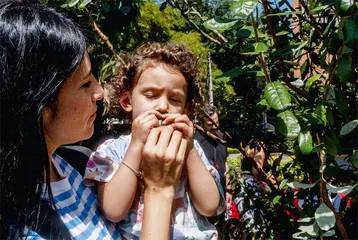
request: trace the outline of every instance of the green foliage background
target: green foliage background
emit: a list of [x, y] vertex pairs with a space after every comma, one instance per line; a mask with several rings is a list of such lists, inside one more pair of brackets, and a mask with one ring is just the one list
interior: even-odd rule
[[[290, 1], [208, 0], [127, 1], [113, 0], [41, 0], [41, 2], [72, 12], [83, 22], [102, 32], [102, 39], [96, 31], [96, 39], [90, 47], [90, 51], [94, 70], [98, 78], [103, 81], [112, 74], [117, 54], [131, 51], [144, 41], [176, 41], [185, 44], [199, 56], [203, 73], [208, 75], [208, 54], [211, 55], [214, 84], [214, 103], [219, 107], [221, 124], [232, 137], [227, 146], [241, 149], [252, 139], [265, 141], [273, 151], [287, 154], [290, 160], [284, 162], [280, 157], [271, 161], [271, 172], [280, 182], [280, 186], [256, 204], [266, 209], [269, 221], [265, 223], [255, 222], [263, 228], [255, 235], [237, 221], [226, 227], [222, 238], [227, 239], [251, 238], [271, 239], [280, 234], [289, 238], [322, 238], [326, 237], [340, 239], [357, 238], [357, 212], [358, 122], [357, 118], [358, 98], [357, 89], [358, 51], [358, 3], [354, 0], [302, 0], [298, 9], [292, 8]], [[350, 207], [334, 210], [328, 198], [328, 190], [334, 194], [347, 194], [347, 199], [353, 203]], [[233, 187], [240, 185], [240, 163], [238, 159], [230, 161]], [[295, 213], [299, 220], [288, 217], [290, 232], [280, 224], [281, 213], [287, 210]], [[298, 196], [297, 189], [306, 194], [303, 210], [296, 209], [291, 201]], [[276, 136], [264, 134], [263, 127], [265, 123], [274, 124]], [[348, 168], [341, 168], [334, 159], [342, 155]], [[203, 87], [207, 89], [207, 82], [202, 82]]]

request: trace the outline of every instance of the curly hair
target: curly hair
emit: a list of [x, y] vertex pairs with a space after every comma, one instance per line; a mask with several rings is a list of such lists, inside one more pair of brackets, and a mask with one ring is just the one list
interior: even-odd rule
[[141, 75], [145, 70], [151, 67], [155, 67], [160, 64], [164, 64], [182, 73], [187, 82], [188, 86], [186, 105], [188, 108], [190, 116], [194, 115], [201, 106], [204, 100], [200, 83], [202, 76], [198, 67], [198, 57], [193, 54], [188, 48], [181, 44], [171, 43], [166, 43], [148, 42], [141, 45], [135, 52], [125, 55], [122, 61], [117, 63], [116, 70], [116, 75], [103, 85], [108, 94], [106, 99], [107, 105], [105, 112], [105, 115], [112, 116], [126, 115], [119, 103], [120, 98], [118, 97], [125, 91], [132, 91]]

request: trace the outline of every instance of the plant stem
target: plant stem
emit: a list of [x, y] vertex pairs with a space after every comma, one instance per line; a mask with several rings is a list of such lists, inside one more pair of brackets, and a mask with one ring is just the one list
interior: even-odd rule
[[[322, 202], [326, 204], [329, 209], [333, 212], [336, 220], [336, 224], [344, 240], [348, 240], [350, 238], [349, 237], [341, 220], [340, 216], [335, 210], [333, 205], [328, 196], [328, 191], [327, 193], [326, 185], [324, 179], [323, 170], [321, 171], [323, 163], [324, 165], [323, 153], [319, 151], [320, 172], [319, 174], [320, 188], [320, 200], [321, 204]], [[316, 135], [317, 139], [317, 143], [320, 144], [321, 142], [320, 138], [319, 138], [318, 134]]]
[[[262, 53], [259, 53], [259, 57], [261, 66], [265, 76], [265, 78], [267, 82], [271, 82], [270, 76], [269, 75], [267, 71], [267, 67]], [[252, 24], [253, 28], [254, 28], [255, 37], [257, 44], [259, 41], [259, 40], [257, 28], [253, 14], [251, 14]]]

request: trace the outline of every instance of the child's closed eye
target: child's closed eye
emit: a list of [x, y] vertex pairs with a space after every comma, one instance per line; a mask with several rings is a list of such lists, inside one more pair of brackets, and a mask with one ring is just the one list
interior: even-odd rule
[[144, 96], [149, 99], [153, 99], [157, 97], [157, 95], [151, 92], [146, 92], [148, 93], [144, 93]]
[[177, 103], [181, 103], [183, 101], [180, 99], [171, 98], [170, 101]]

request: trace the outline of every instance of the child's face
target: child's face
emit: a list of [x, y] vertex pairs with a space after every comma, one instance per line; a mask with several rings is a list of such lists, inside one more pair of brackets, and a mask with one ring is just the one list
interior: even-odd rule
[[132, 119], [134, 119], [143, 112], [149, 110], [157, 110], [163, 114], [168, 113], [178, 113], [182, 114], [185, 110], [187, 93], [187, 81], [181, 73], [168, 66], [161, 64], [155, 67], [152, 67], [145, 69], [139, 78], [137, 83], [132, 91], [129, 95], [129, 102], [130, 108], [126, 110], [132, 111]]

